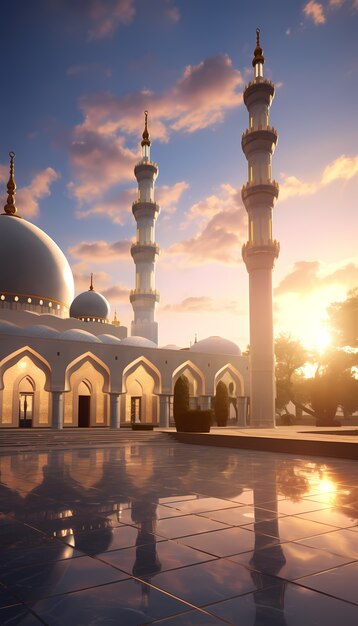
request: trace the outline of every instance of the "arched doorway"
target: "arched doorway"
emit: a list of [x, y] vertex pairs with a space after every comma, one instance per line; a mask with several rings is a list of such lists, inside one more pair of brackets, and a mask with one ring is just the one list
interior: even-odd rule
[[80, 382], [78, 386], [78, 427], [82, 428], [90, 426], [91, 406], [91, 387], [88, 381], [85, 380]]
[[20, 381], [18, 393], [19, 395], [19, 428], [28, 428], [32, 427], [33, 418], [34, 410], [34, 397], [35, 383], [28, 375]]
[[129, 365], [125, 370], [123, 374], [123, 382], [125, 390], [125, 394], [122, 401], [124, 403], [122, 413], [124, 414], [126, 423], [136, 423], [140, 422], [157, 424], [159, 420], [159, 399], [157, 394], [160, 393], [160, 375], [158, 371], [150, 362], [143, 358]]
[[107, 392], [109, 385], [109, 375], [107, 367], [92, 355], [86, 354], [72, 362], [67, 368], [66, 373], [66, 389], [64, 404], [64, 426], [87, 428], [85, 427], [108, 426], [108, 418], [109, 398]]
[[51, 394], [47, 390], [50, 386], [51, 373], [48, 364], [36, 353], [26, 346], [26, 348], [10, 355], [1, 363], [0, 372], [0, 426], [5, 427], [19, 427], [23, 428], [36, 427], [51, 427]]

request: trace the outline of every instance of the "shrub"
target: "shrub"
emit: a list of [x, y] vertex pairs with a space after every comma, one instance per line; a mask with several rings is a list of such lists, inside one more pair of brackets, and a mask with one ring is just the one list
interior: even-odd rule
[[216, 394], [214, 400], [214, 408], [216, 421], [218, 426], [225, 426], [227, 425], [229, 410], [229, 402], [228, 391], [226, 386], [221, 380], [216, 387]]
[[210, 428], [212, 420], [213, 414], [212, 410], [204, 410], [196, 409], [194, 410], [189, 410], [176, 419], [176, 427], [178, 432], [210, 432]]
[[187, 378], [183, 375], [177, 379], [174, 388], [174, 393], [173, 412], [175, 423], [180, 419], [182, 415], [186, 413], [189, 409], [189, 382]]

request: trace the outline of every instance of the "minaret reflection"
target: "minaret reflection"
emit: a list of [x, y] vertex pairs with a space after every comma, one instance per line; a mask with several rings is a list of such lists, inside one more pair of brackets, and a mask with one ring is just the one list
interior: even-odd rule
[[[256, 613], [254, 626], [262, 626], [266, 624], [275, 624], [275, 626], [287, 626], [284, 611], [284, 599], [286, 587], [286, 581], [277, 578], [278, 584], [269, 588], [265, 582], [265, 575], [279, 576], [280, 571], [286, 562], [279, 536], [278, 505], [277, 492], [277, 462], [273, 458], [271, 463], [266, 465], [264, 481], [262, 474], [262, 467], [253, 465], [253, 487], [255, 520], [254, 524], [255, 540], [254, 551], [249, 564], [256, 570], [252, 572], [252, 578], [257, 588], [253, 594], [256, 607]], [[269, 503], [270, 512], [262, 508]]]

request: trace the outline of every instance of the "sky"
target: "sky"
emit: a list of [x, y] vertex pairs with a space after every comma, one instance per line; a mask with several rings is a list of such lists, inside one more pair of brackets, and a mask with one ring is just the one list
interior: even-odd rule
[[90, 272], [94, 273], [94, 288], [106, 296], [122, 324], [129, 328], [133, 315], [128, 292], [135, 287], [135, 267], [129, 251], [135, 236], [135, 223], [130, 204], [137, 198], [133, 168], [139, 157], [145, 109], [149, 111], [152, 159], [160, 165], [155, 198], [162, 208], [156, 226], [156, 239], [162, 249], [156, 265], [156, 286], [161, 295], [156, 317], [159, 324], [159, 345], [175, 344], [183, 347], [211, 335], [223, 335], [244, 349], [249, 342], [248, 301], [248, 276], [240, 251], [247, 238], [247, 214], [241, 200], [241, 187], [247, 180], [247, 163], [241, 149], [241, 134], [248, 126], [248, 113], [242, 99], [243, 89], [253, 76], [252, 60], [257, 26], [260, 30], [265, 59], [264, 74], [277, 85], [269, 122], [279, 131], [279, 142], [273, 158], [273, 176], [281, 186], [273, 217], [273, 233], [282, 248], [273, 273], [275, 334], [289, 333], [310, 348], [321, 348], [327, 339], [326, 310], [331, 302], [344, 299], [349, 290], [358, 285], [357, 257], [358, 137], [357, 111], [358, 89], [358, 0], [255, 0], [63, 0], [14, 0], [1, 4], [0, 73], [2, 84], [0, 127], [0, 183], [3, 197], [8, 177], [8, 151], [16, 152], [17, 206], [20, 214], [47, 232], [65, 252], [74, 273], [77, 294], [89, 288]]

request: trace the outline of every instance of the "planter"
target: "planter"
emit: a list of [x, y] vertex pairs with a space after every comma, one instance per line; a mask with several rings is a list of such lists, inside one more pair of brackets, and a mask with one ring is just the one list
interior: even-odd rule
[[211, 410], [207, 410], [203, 411], [199, 410], [190, 410], [178, 418], [176, 420], [176, 428], [177, 432], [184, 432], [209, 433], [213, 414]]

